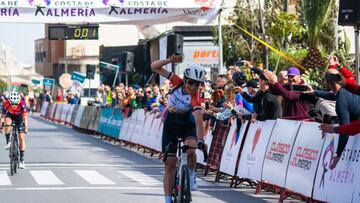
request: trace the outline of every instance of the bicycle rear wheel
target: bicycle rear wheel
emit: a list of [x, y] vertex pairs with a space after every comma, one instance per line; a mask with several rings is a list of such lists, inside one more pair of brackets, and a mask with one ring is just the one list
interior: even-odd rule
[[187, 166], [185, 165], [181, 167], [181, 174], [180, 187], [179, 198], [178, 198], [180, 203], [190, 203], [191, 201], [191, 195], [190, 182], [189, 171]]

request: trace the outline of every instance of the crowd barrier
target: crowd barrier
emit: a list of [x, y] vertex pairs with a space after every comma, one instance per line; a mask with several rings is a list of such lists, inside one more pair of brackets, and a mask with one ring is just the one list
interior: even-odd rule
[[[218, 173], [228, 174], [237, 180], [249, 180], [257, 183], [257, 192], [261, 192], [263, 188], [274, 187], [280, 194], [280, 202], [290, 195], [298, 195], [307, 201], [342, 202], [360, 202], [360, 184], [359, 180], [360, 176], [360, 136], [350, 137], [345, 150], [336, 168], [332, 170], [329, 167], [336, 151], [339, 134], [326, 134], [324, 138], [322, 132], [318, 129], [319, 123], [306, 121], [278, 119], [277, 120], [257, 121], [253, 123], [245, 122], [237, 134], [236, 129], [236, 123], [233, 119], [227, 134], [222, 153]], [[89, 130], [110, 137], [115, 140], [129, 144], [157, 153], [161, 153], [161, 141], [163, 124], [162, 119], [156, 114], [146, 113], [141, 109], [134, 111], [130, 117], [126, 118], [119, 109], [80, 106], [61, 104], [50, 104], [44, 103], [41, 110], [41, 117], [54, 121], [59, 121], [83, 130]], [[213, 129], [209, 128], [205, 138], [206, 145], [211, 146], [214, 138]], [[198, 163], [204, 165], [209, 164], [203, 162], [202, 154], [197, 151]], [[213, 150], [209, 146], [208, 151]]]

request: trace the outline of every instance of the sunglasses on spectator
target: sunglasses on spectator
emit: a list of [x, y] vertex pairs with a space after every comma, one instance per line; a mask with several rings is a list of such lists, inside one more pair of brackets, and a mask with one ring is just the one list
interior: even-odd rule
[[164, 89], [160, 89], [159, 91], [164, 91]]
[[144, 93], [150, 94], [153, 92], [151, 91], [147, 91]]
[[187, 84], [191, 86], [194, 85], [197, 87], [200, 86], [200, 82], [193, 80], [187, 80]]

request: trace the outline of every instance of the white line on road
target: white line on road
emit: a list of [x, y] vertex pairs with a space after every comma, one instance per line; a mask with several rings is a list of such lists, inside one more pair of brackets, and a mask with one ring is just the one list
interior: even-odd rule
[[74, 172], [75, 172], [80, 176], [86, 181], [91, 184], [96, 184], [111, 185], [115, 184], [115, 183], [107, 178], [101, 174], [94, 170], [74, 170]]
[[[38, 191], [47, 190], [143, 190], [141, 191], [150, 190], [155, 190], [161, 194], [163, 194], [163, 188], [161, 187], [30, 187], [10, 188], [1, 188], [0, 186], [0, 191], [33, 191], [40, 190]], [[235, 191], [234, 189], [228, 188], [207, 188], [201, 189], [198, 188], [195, 192], [195, 193], [208, 191], [225, 191], [223, 192]]]
[[63, 185], [64, 183], [58, 178], [57, 177], [52, 171], [46, 170], [40, 170], [38, 171], [30, 171], [31, 174], [35, 180], [39, 185]]
[[8, 175], [6, 171], [0, 171], [0, 185], [2, 186], [7, 185], [11, 185], [11, 182]]
[[39, 190], [157, 190], [161, 195], [163, 188], [161, 187], [23, 187], [21, 188], [0, 188], [0, 191], [12, 191], [16, 190], [20, 191]]
[[[29, 167], [134, 167], [139, 168], [137, 167], [146, 168], [151, 168], [149, 167], [156, 168], [161, 168], [164, 166], [162, 165], [149, 165], [143, 164], [145, 165], [133, 164], [91, 164], [86, 164], [68, 163], [42, 163], [28, 164], [27, 162], [26, 166]], [[0, 164], [0, 168], [3, 167], [8, 167], [9, 164]]]
[[158, 185], [162, 185], [162, 182], [143, 173], [136, 171], [118, 171], [118, 173], [120, 173], [125, 176], [128, 177], [133, 180], [141, 184], [142, 185], [149, 186]]

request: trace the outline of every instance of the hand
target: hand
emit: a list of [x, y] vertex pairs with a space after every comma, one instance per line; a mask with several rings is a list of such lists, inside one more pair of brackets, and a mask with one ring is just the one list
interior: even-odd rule
[[254, 123], [256, 122], [256, 118], [257, 116], [255, 112], [254, 114], [252, 114], [251, 122]]
[[170, 58], [171, 63], [179, 63], [183, 61], [183, 56], [181, 55], [172, 55]]
[[335, 127], [333, 125], [329, 124], [324, 124], [324, 123], [320, 125], [319, 128], [321, 130], [326, 133], [335, 133], [334, 129]]
[[207, 147], [203, 139], [198, 139], [198, 141], [197, 145], [198, 149], [202, 150], [206, 150], [207, 148]]
[[25, 131], [25, 133], [28, 133], [28, 128], [26, 126]]
[[329, 168], [332, 170], [335, 168], [340, 160], [340, 157], [336, 156], [337, 157], [333, 157], [332, 161]]
[[254, 66], [248, 61], [244, 60], [240, 61], [243, 62], [246, 68], [247, 67], [251, 68]]
[[264, 75], [268, 80], [270, 84], [275, 84], [277, 82], [277, 78], [276, 75], [268, 70], [265, 69], [264, 71]]
[[229, 110], [233, 108], [233, 105], [229, 102], [224, 102], [224, 107], [228, 108]]
[[243, 91], [242, 87], [238, 86], [235, 86], [234, 90], [235, 88], [235, 92], [236, 91], [241, 94], [243, 93]]
[[314, 90], [311, 85], [305, 84], [306, 88], [307, 86], [307, 91], [301, 92], [304, 94], [313, 94], [314, 92]]

